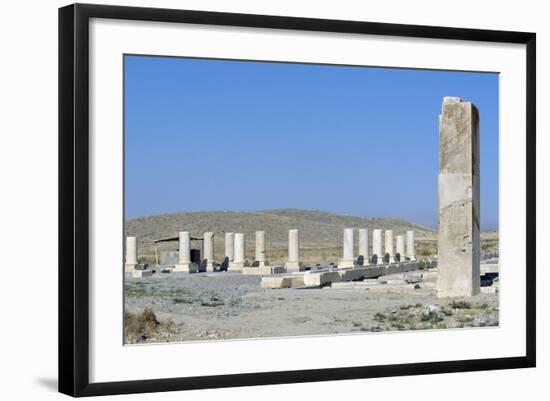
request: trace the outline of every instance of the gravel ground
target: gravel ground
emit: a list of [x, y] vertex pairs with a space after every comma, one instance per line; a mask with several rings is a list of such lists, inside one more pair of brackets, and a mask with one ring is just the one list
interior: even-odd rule
[[125, 304], [128, 315], [139, 314], [148, 309], [152, 310], [157, 320], [157, 329], [142, 329], [126, 335], [127, 343], [219, 340], [223, 339], [332, 334], [369, 331], [412, 330], [498, 326], [498, 294], [483, 294], [467, 299], [438, 299], [429, 291], [421, 290], [411, 295], [372, 293], [363, 288], [345, 289], [328, 288], [318, 289], [260, 289], [260, 277], [225, 272], [208, 274], [158, 273], [146, 278], [126, 278]]

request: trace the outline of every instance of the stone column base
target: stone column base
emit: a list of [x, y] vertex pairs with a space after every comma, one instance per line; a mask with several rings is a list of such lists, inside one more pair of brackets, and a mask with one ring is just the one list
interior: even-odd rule
[[234, 262], [230, 262], [228, 269], [230, 271], [242, 271], [242, 270], [244, 267], [244, 260], [243, 262], [239, 262], [233, 261]]
[[214, 267], [215, 267], [213, 262], [208, 262], [206, 266], [206, 272], [214, 272]]
[[285, 265], [287, 272], [300, 271], [305, 271], [305, 267], [303, 266], [301, 262], [286, 262]]
[[125, 264], [125, 272], [131, 272], [135, 271], [135, 266], [136, 268], [137, 264]]
[[182, 264], [176, 264], [173, 270], [173, 272], [179, 272], [192, 273], [196, 273], [197, 271], [198, 270], [196, 265], [191, 263], [184, 263]]
[[354, 267], [355, 265], [353, 258], [352, 260], [340, 260], [337, 267], [340, 268], [347, 268]]

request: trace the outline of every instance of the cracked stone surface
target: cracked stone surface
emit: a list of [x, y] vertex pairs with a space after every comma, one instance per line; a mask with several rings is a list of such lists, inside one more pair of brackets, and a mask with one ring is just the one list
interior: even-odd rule
[[473, 104], [454, 97], [444, 97], [440, 119], [440, 152], [438, 186], [439, 212], [438, 216], [439, 226], [438, 242], [439, 274], [437, 288], [439, 297], [471, 296], [480, 292], [479, 274], [480, 256], [479, 217], [479, 118], [477, 109]]

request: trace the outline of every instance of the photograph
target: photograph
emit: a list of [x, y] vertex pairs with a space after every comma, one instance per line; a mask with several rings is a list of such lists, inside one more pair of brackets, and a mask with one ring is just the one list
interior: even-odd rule
[[124, 230], [120, 238], [125, 257], [118, 267], [124, 276], [123, 341], [125, 345], [344, 335], [383, 335], [388, 332], [423, 330], [491, 330], [499, 326], [499, 73], [371, 66], [123, 54]]

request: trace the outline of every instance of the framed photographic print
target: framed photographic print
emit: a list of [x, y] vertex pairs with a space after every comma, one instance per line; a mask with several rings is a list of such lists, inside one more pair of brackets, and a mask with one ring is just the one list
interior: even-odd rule
[[84, 396], [530, 367], [535, 366], [535, 33], [192, 11], [77, 4], [59, 9], [59, 391], [74, 396]]

